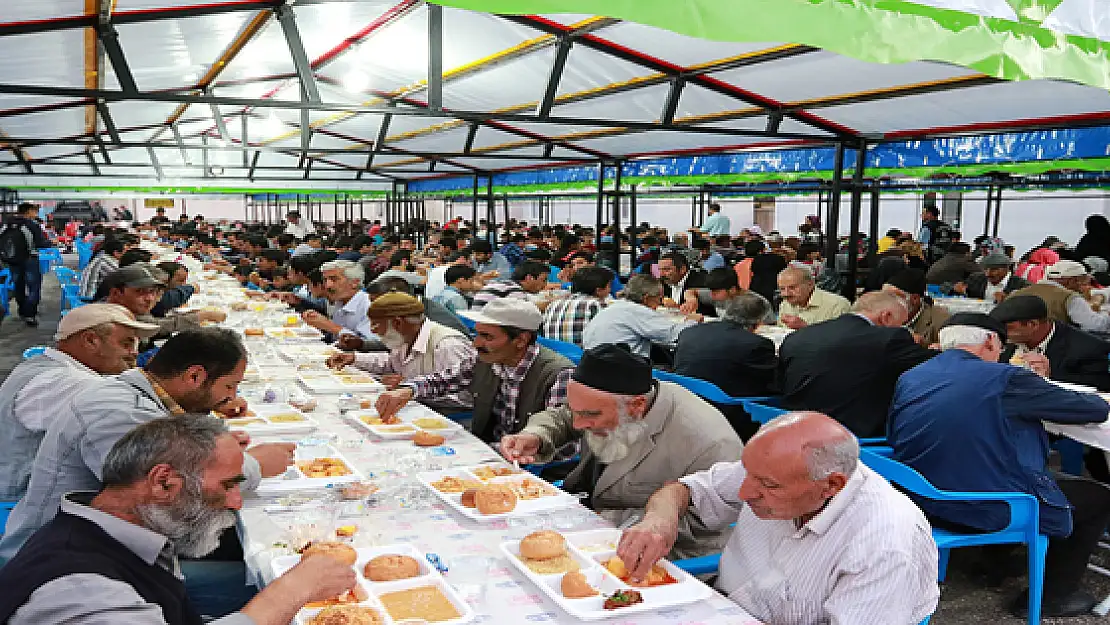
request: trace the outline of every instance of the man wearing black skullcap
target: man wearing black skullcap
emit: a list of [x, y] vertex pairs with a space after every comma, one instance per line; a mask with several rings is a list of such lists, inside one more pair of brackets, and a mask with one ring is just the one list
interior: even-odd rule
[[[1088, 613], [1097, 602], [1079, 586], [1088, 561], [1110, 519], [1110, 488], [1093, 480], [1050, 473], [1047, 468], [1048, 440], [1043, 421], [1065, 424], [1100, 423], [1106, 421], [1110, 406], [1096, 394], [1067, 391], [1020, 367], [998, 362], [1007, 332], [1001, 321], [980, 313], [960, 313], [952, 316], [939, 333], [942, 354], [904, 373], [898, 381], [888, 420], [888, 439], [897, 460], [917, 470], [938, 489], [969, 492], [1021, 492], [1033, 495], [1039, 502], [1040, 532], [1050, 537], [1046, 566], [1042, 615], [1048, 617], [1074, 616]], [[955, 503], [915, 498], [934, 526], [961, 531], [996, 531], [1007, 526], [1011, 517], [1007, 507], [989, 503]], [[1028, 595], [1020, 595], [1009, 608], [1024, 619]]]
[[882, 288], [895, 293], [906, 299], [910, 319], [905, 326], [913, 333], [916, 343], [927, 346], [937, 343], [939, 330], [951, 315], [946, 309], [935, 305], [932, 299], [926, 296], [926, 287], [925, 272], [919, 269], [905, 268], [888, 278]]
[[[679, 385], [653, 380], [649, 359], [633, 354], [625, 344], [602, 344], [585, 352], [568, 385], [566, 406], [533, 414], [521, 432], [501, 438], [501, 452], [506, 458], [526, 463], [548, 460], [561, 446], [580, 437], [585, 440], [579, 465], [567, 476], [563, 488], [569, 492], [588, 492], [588, 503], [597, 513], [618, 525], [632, 517], [641, 515], [651, 494], [667, 483], [722, 462], [734, 462], [740, 458], [743, 443], [723, 415], [715, 408]], [[683, 518], [672, 556], [682, 558], [721, 551], [729, 531], [710, 531], [692, 513]]]
[[1047, 306], [1040, 297], [1029, 295], [1009, 297], [990, 312], [990, 317], [1006, 325], [1008, 344], [1002, 354], [1002, 361], [1021, 365], [1036, 361], [1038, 355], [1047, 359], [1047, 376], [1054, 380], [1095, 387], [1101, 391], [1110, 392], [1110, 371], [1107, 364], [1110, 353], [1110, 343], [1070, 325], [1049, 319]]

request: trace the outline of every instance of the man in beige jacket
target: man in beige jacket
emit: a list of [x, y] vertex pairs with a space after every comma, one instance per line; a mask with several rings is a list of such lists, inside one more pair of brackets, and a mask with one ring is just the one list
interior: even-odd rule
[[[533, 414], [522, 432], [501, 438], [501, 452], [506, 458], [524, 463], [547, 460], [564, 444], [583, 437], [582, 461], [566, 478], [563, 488], [569, 492], [588, 493], [587, 506], [617, 525], [638, 521], [651, 494], [665, 484], [720, 463], [739, 460], [743, 443], [719, 410], [678, 385], [652, 380], [650, 361], [632, 353], [624, 344], [602, 344], [585, 352], [568, 385], [567, 405]], [[670, 555], [676, 559], [721, 551], [728, 532], [708, 530], [693, 512], [681, 520], [679, 536]]]

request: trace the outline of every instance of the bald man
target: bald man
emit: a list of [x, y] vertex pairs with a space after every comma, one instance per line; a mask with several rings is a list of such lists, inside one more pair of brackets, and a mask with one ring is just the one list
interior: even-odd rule
[[782, 297], [779, 314], [779, 325], [795, 330], [811, 325], [836, 318], [850, 310], [851, 304], [847, 299], [839, 295], [816, 288], [815, 278], [808, 268], [793, 266], [778, 273], [777, 283]]
[[617, 550], [635, 579], [643, 577], [675, 540], [679, 518], [690, 510], [708, 527], [724, 528], [736, 523], [721, 558], [716, 588], [761, 622], [772, 623], [879, 625], [915, 625], [934, 612], [937, 604], [937, 551], [928, 522], [913, 502], [860, 462], [858, 440], [838, 422], [820, 413], [796, 411], [769, 421], [746, 445], [741, 461], [719, 464], [666, 485], [650, 498], [642, 521], [624, 532]]

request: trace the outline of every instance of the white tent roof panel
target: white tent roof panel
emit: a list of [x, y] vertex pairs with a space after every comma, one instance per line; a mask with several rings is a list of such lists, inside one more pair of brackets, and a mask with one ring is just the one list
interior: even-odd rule
[[651, 41], [649, 54], [673, 64], [685, 67], [702, 64], [715, 60], [749, 53], [772, 48], [782, 45], [778, 43], [739, 43], [711, 41], [687, 36], [630, 22], [623, 22], [604, 29], [597, 34], [607, 40], [632, 49], [644, 48], [643, 42]]
[[[255, 36], [229, 64], [221, 75], [221, 79], [228, 80], [268, 76], [276, 74], [292, 73], [295, 71], [291, 55], [280, 25], [276, 19], [270, 19], [259, 34]], [[239, 14], [245, 25], [250, 18], [250, 14]]]
[[8, 78], [3, 82], [16, 82], [35, 85], [71, 87], [84, 87], [83, 35], [80, 29], [0, 37], [0, 76]]
[[1006, 83], [965, 89], [946, 95], [927, 94], [877, 102], [855, 104], [818, 110], [821, 116], [864, 132], [893, 132], [903, 130], [1004, 122], [1024, 119], [1085, 113], [1110, 110], [1110, 93], [1074, 84], [1050, 81], [1028, 81], [1016, 83]]
[[618, 59], [603, 53], [578, 44], [571, 49], [558, 92], [560, 96], [627, 81], [653, 74], [654, 72], [629, 62]]
[[[223, 49], [232, 41], [241, 26], [241, 16], [220, 15], [173, 20], [156, 21], [137, 24], [122, 24], [118, 26], [120, 44], [128, 60], [131, 71], [139, 88], [149, 90], [175, 88], [195, 84], [218, 58]], [[111, 74], [111, 85], [118, 86], [111, 63], [106, 63], [105, 67]]]
[[974, 71], [944, 64], [921, 62], [892, 65], [869, 63], [823, 51], [819, 51], [761, 64], [713, 74], [713, 76], [744, 89], [784, 103], [829, 96], [974, 75]]
[[494, 110], [539, 101], [544, 94], [552, 61], [552, 51], [548, 50], [536, 52], [461, 79], [447, 82], [443, 89], [444, 107], [462, 110]]
[[51, 2], [45, 2], [41, 0], [3, 0], [2, 21], [9, 21], [14, 22], [40, 20], [57, 17], [84, 15], [84, 0], [55, 0]]
[[377, 135], [382, 119], [382, 115], [370, 114], [359, 114], [347, 118], [330, 126], [328, 128], [347, 135], [363, 138], [372, 141], [376, 140]]
[[[160, 102], [111, 102], [106, 105], [118, 128], [130, 127], [164, 123], [177, 108], [177, 104]], [[208, 113], [207, 107], [196, 107], [192, 112], [197, 113], [203, 110]]]
[[[402, 141], [388, 142], [387, 145], [414, 151], [429, 151], [462, 152], [469, 129], [468, 125]], [[491, 129], [481, 128], [475, 136], [475, 147], [479, 145], [478, 140], [485, 132]]]
[[623, 120], [649, 122], [658, 120], [662, 112], [664, 102], [669, 92], [669, 85], [662, 84], [634, 90], [629, 92], [611, 95], [586, 101], [568, 104], [558, 105], [553, 108], [553, 114], [562, 117], [578, 117], [611, 120]]
[[595, 139], [574, 141], [578, 145], [615, 155], [624, 156], [634, 154], [662, 152], [672, 150], [694, 149], [702, 147], [715, 148], [730, 146], [738, 146], [765, 141], [765, 139], [733, 136], [699, 135], [680, 135], [657, 131], [639, 132]]
[[84, 132], [84, 112], [83, 107], [35, 113], [0, 119], [0, 126], [9, 136], [18, 137], [53, 138], [79, 135]]

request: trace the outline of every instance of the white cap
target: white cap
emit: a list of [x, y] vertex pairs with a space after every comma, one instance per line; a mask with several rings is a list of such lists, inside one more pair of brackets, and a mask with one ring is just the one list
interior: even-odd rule
[[459, 315], [478, 323], [517, 328], [530, 331], [537, 331], [542, 324], [543, 315], [533, 303], [519, 299], [505, 298], [499, 298], [491, 301], [478, 311], [459, 311]]
[[70, 337], [82, 331], [107, 323], [113, 323], [134, 329], [140, 338], [148, 338], [157, 333], [159, 325], [144, 323], [136, 321], [134, 315], [126, 308], [118, 304], [100, 303], [92, 303], [72, 309], [59, 322], [54, 339], [60, 341]]
[[1081, 263], [1070, 260], [1060, 260], [1046, 269], [1046, 278], [1052, 279], [1057, 278], [1066, 278], [1087, 276], [1088, 272], [1085, 266]]

